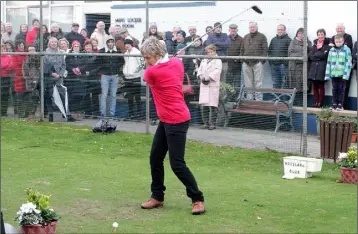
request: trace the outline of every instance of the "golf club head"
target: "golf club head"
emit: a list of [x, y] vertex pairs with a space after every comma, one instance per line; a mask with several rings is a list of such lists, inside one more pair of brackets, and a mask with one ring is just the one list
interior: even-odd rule
[[261, 14], [262, 14], [262, 13], [261, 9], [257, 6], [255, 5], [251, 7], [256, 13]]

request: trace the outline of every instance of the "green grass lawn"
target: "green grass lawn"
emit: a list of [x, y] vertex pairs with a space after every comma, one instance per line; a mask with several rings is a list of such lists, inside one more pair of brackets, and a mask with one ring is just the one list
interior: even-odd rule
[[186, 161], [193, 172], [206, 199], [207, 213], [200, 216], [192, 216], [190, 200], [186, 196], [185, 189], [172, 172], [166, 158], [166, 183], [167, 189], [164, 209], [144, 210], [140, 209], [140, 203], [147, 200], [150, 195], [150, 173], [148, 156], [153, 136], [120, 132], [109, 135], [95, 134], [88, 128], [46, 123], [32, 123], [10, 120], [2, 120], [1, 154], [1, 199], [5, 220], [17, 227], [13, 218], [21, 204], [25, 201], [25, 188], [31, 187], [47, 194], [52, 194], [52, 205], [62, 217], [57, 228], [59, 233], [112, 233], [112, 222], [119, 222], [118, 232], [149, 232], [162, 233], [195, 232], [226, 233], [230, 232], [293, 233], [354, 233], [357, 229], [357, 186], [336, 183], [340, 178], [339, 169], [334, 165], [324, 164], [321, 172], [308, 179], [285, 180], [281, 178], [283, 174], [282, 155], [277, 153], [252, 151], [227, 147], [221, 147], [189, 141], [187, 148]]

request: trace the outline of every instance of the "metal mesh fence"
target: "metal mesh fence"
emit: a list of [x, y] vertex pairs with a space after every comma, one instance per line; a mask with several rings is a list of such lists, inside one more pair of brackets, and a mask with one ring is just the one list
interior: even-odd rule
[[[142, 132], [153, 132], [158, 121], [155, 105], [149, 89], [143, 78], [144, 69], [139, 68], [145, 62], [138, 49], [148, 36], [154, 36], [165, 42], [169, 57], [176, 53], [183, 63], [185, 73], [182, 84], [193, 87], [183, 94], [191, 113], [191, 122], [193, 126], [189, 134], [191, 138], [219, 144], [229, 144], [245, 148], [260, 148], [307, 155], [307, 93], [310, 93], [311, 84], [307, 81], [307, 73], [310, 68], [307, 57], [312, 48], [313, 38], [307, 38], [307, 2], [300, 1], [274, 2], [256, 2], [264, 14], [259, 14], [250, 8], [252, 2], [210, 2], [164, 3], [152, 1], [137, 8], [135, 3], [129, 1], [128, 5], [117, 10], [112, 17], [112, 25], [107, 15], [88, 15], [88, 30], [81, 30], [77, 24], [66, 25], [77, 33], [67, 32], [59, 35], [59, 28], [54, 25], [48, 25], [48, 31], [38, 22], [41, 29], [38, 33], [29, 23], [29, 31], [34, 35], [20, 40], [13, 40], [14, 48], [7, 42], [6, 49], [2, 47], [2, 55], [7, 53], [13, 64], [2, 75], [2, 115], [16, 118], [41, 119], [53, 121], [73, 121], [94, 124], [98, 118], [113, 118], [121, 122], [124, 129]], [[315, 144], [311, 153], [317, 155], [319, 150]], [[56, 16], [57, 25], [62, 25], [58, 21], [66, 15]], [[310, 143], [315, 143], [316, 139], [311, 138]], [[2, 58], [2, 68], [6, 60]]]

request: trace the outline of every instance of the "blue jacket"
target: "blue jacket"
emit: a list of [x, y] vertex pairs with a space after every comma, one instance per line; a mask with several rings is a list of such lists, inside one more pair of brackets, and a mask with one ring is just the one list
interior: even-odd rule
[[218, 56], [227, 56], [228, 52], [228, 49], [231, 43], [231, 41], [227, 34], [226, 33], [222, 33], [218, 34], [217, 33], [213, 33], [211, 36], [210, 34], [206, 42], [207, 45], [213, 44], [217, 47], [217, 51], [216, 52]]

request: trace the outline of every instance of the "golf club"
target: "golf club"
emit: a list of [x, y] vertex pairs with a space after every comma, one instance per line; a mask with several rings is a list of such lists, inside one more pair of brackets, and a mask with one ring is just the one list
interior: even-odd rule
[[[256, 13], [261, 14], [262, 14], [262, 12], [260, 8], [258, 6], [254, 5], [247, 9], [234, 16], [233, 16], [219, 25], [218, 25], [200, 37], [201, 40], [204, 36], [205, 36], [213, 31], [218, 27], [221, 26], [226, 23], [232, 20], [232, 19], [241, 15], [247, 11], [251, 10], [251, 9], [255, 11]], [[185, 50], [189, 47], [194, 44], [195, 41], [192, 41], [191, 43], [187, 45], [183, 48], [176, 52], [176, 53], [173, 57], [177, 56], [180, 52]]]

